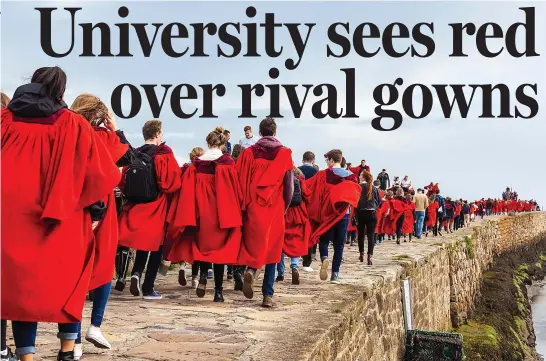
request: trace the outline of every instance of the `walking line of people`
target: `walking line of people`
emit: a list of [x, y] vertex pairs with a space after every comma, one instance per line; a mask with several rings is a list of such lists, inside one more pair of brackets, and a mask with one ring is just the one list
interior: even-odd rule
[[[521, 201], [508, 188], [502, 198], [469, 202], [441, 196], [438, 184], [432, 183], [415, 191], [408, 176], [394, 179], [392, 186], [385, 169], [374, 179], [365, 159], [356, 168], [346, 161], [341, 150], [333, 149], [324, 154], [326, 169], [318, 170], [313, 152], [304, 152], [301, 166], [295, 166], [291, 149], [276, 139], [277, 125], [273, 118], [262, 119], [256, 136], [249, 125], [244, 128], [245, 136], [232, 147], [230, 131], [218, 126], [206, 136], [207, 149], [192, 148], [189, 164], [179, 165], [171, 148], [163, 142], [162, 121], [148, 120], [142, 128], [144, 145], [136, 148], [129, 143], [105, 104], [95, 95], [81, 94], [70, 107], [63, 101], [67, 79], [63, 70], [55, 66], [37, 69], [29, 83], [18, 87], [11, 100], [2, 92], [2, 260], [2, 337], [1, 360], [34, 360], [38, 322], [58, 323], [60, 346], [57, 361], [79, 360], [83, 355], [81, 322], [86, 296], [92, 299], [91, 323], [84, 338], [96, 347], [108, 349], [111, 345], [100, 330], [115, 274], [114, 288], [123, 293], [129, 277], [129, 293], [147, 300], [162, 299], [155, 287], [157, 274], [168, 272], [170, 263], [181, 263], [178, 280], [181, 286], [187, 286], [185, 265], [191, 263], [191, 285], [199, 298], [206, 297], [209, 280], [214, 279], [214, 302], [224, 302], [224, 275], [247, 298], [254, 299], [254, 286], [259, 272], [263, 269], [262, 307], [274, 307], [275, 282], [284, 282], [285, 271], [284, 258], [289, 256], [292, 285], [300, 284], [298, 264], [301, 256], [304, 272], [313, 272], [312, 263], [317, 260], [320, 280], [340, 284], [344, 246], [358, 243], [360, 261], [372, 266], [374, 248], [387, 240], [412, 241], [430, 233], [435, 236], [467, 226], [477, 216], [533, 211], [539, 207], [534, 201]], [[6, 345], [7, 320], [11, 321], [17, 356]]]

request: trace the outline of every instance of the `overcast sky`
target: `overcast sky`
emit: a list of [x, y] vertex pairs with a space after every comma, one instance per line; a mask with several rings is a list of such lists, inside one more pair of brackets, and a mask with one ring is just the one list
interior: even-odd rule
[[[374, 116], [373, 90], [378, 84], [392, 82], [398, 77], [404, 78], [404, 88], [411, 83], [436, 84], [508, 84], [513, 93], [519, 84], [537, 82], [539, 90], [537, 100], [540, 106], [545, 106], [546, 4], [529, 2], [254, 2], [150, 2], [2, 1], [1, 28], [1, 87], [10, 97], [18, 86], [26, 82], [37, 67], [57, 65], [67, 71], [68, 83], [65, 99], [69, 105], [79, 93], [91, 92], [109, 104], [112, 91], [118, 84], [225, 84], [227, 95], [214, 101], [214, 112], [219, 119], [178, 119], [171, 112], [168, 93], [165, 108], [159, 118], [164, 121], [165, 139], [180, 161], [185, 161], [192, 146], [205, 146], [205, 137], [216, 125], [222, 125], [231, 131], [233, 145], [243, 134], [243, 127], [249, 123], [257, 133], [259, 121], [269, 113], [269, 98], [253, 99], [253, 109], [256, 119], [240, 119], [240, 91], [237, 85], [248, 83], [272, 83], [267, 73], [272, 66], [281, 70], [277, 82], [283, 84], [310, 84], [331, 83], [338, 87], [340, 99], [338, 103], [343, 108], [345, 96], [342, 68], [356, 68], [356, 106], [359, 119], [314, 119], [310, 112], [315, 96], [309, 95], [301, 119], [294, 119], [285, 95], [281, 100], [283, 119], [278, 121], [278, 138], [293, 150], [294, 159], [298, 165], [305, 150], [314, 151], [320, 168], [326, 166], [321, 155], [333, 148], [341, 148], [347, 160], [356, 164], [366, 158], [375, 176], [384, 167], [392, 177], [409, 175], [415, 186], [423, 186], [431, 181], [439, 182], [443, 195], [472, 200], [483, 197], [499, 197], [505, 186], [512, 186], [524, 198], [546, 202], [544, 157], [546, 153], [544, 109], [533, 119], [481, 119], [481, 96], [477, 94], [467, 119], [444, 119], [437, 103], [429, 117], [417, 121], [405, 116], [403, 126], [394, 132], [378, 132], [369, 123]], [[86, 58], [78, 56], [82, 49], [82, 29], [76, 26], [76, 45], [72, 54], [64, 58], [50, 58], [41, 50], [39, 14], [34, 8], [38, 6], [76, 6], [84, 8], [76, 14], [76, 22], [107, 22], [112, 28], [112, 49], [115, 54], [119, 49], [118, 31], [114, 24], [122, 21], [152, 23], [251, 22], [245, 15], [245, 8], [252, 4], [259, 11], [253, 21], [263, 22], [265, 12], [274, 12], [277, 22], [315, 23], [299, 68], [291, 71], [284, 69], [285, 60], [296, 55], [285, 27], [276, 31], [277, 50], [283, 45], [283, 54], [277, 58], [219, 59], [213, 56], [206, 58], [168, 58], [158, 45], [149, 58], [143, 57], [135, 32], [130, 32], [132, 58]], [[425, 59], [405, 57], [394, 59], [381, 52], [372, 59], [361, 58], [353, 52], [344, 59], [326, 58], [327, 27], [334, 22], [349, 22], [352, 32], [359, 23], [373, 22], [382, 29], [391, 22], [402, 22], [410, 27], [421, 22], [434, 22], [435, 55]], [[475, 51], [475, 42], [470, 36], [464, 43], [468, 58], [450, 59], [452, 33], [448, 24], [457, 22], [498, 23], [506, 29], [510, 24], [526, 20], [520, 6], [536, 6], [536, 48], [541, 57], [515, 59], [506, 53], [494, 59], [483, 58]], [[68, 11], [58, 10], [54, 12], [53, 45], [58, 52], [66, 51], [70, 43], [71, 26]], [[134, 146], [142, 144], [141, 128], [145, 120], [154, 119], [144, 97], [143, 107], [138, 116], [129, 120], [118, 119], [118, 124], [128, 135]], [[213, 52], [218, 44], [217, 37], [206, 37], [205, 50]], [[127, 19], [120, 19], [116, 10], [123, 5], [131, 10]], [[258, 30], [258, 52], [264, 54], [263, 29]], [[413, 43], [410, 39], [396, 40], [395, 47], [400, 50]], [[488, 40], [492, 48], [501, 49], [503, 40]], [[202, 92], [200, 99], [183, 106], [202, 108]], [[366, 39], [367, 46], [381, 45], [378, 40]], [[179, 46], [193, 46], [190, 39], [180, 41]], [[521, 49], [524, 38], [520, 32], [517, 42]], [[99, 38], [95, 37], [95, 51], [100, 50]], [[245, 50], [245, 37], [240, 35]], [[399, 101], [393, 109], [400, 109]], [[517, 104], [512, 97], [512, 108]]]

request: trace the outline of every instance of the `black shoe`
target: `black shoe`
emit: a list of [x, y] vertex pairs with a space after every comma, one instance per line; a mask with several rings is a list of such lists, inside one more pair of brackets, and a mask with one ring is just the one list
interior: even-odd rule
[[2, 361], [18, 361], [18, 360], [17, 356], [13, 354], [10, 348], [11, 347], [7, 347], [6, 352], [7, 350], [7, 354], [6, 355], [2, 355], [1, 358]]
[[59, 351], [57, 359], [57, 361], [74, 361], [74, 351], [64, 352]]
[[298, 269], [296, 268], [291, 268], [292, 274], [292, 284], [294, 285], [298, 285], [300, 284], [299, 273]]
[[223, 288], [215, 289], [214, 302], [224, 302], [223, 293], [222, 294]]
[[278, 282], [283, 282], [284, 280], [284, 276], [277, 276], [275, 281]]
[[205, 295], [206, 291], [207, 279], [207, 275], [203, 275], [203, 273], [200, 277], [198, 286], [196, 290], [196, 294], [199, 298], [203, 298]]
[[227, 280], [233, 280], [234, 277], [232, 272], [228, 272], [227, 275]]
[[125, 282], [119, 279], [116, 282], [115, 287], [114, 285], [115, 290], [120, 291], [118, 292], [123, 292], [125, 287]]
[[240, 272], [238, 271], [236, 272], [234, 272], [234, 290], [237, 291], [242, 291], [243, 289], [243, 278]]
[[141, 291], [140, 280], [140, 274], [138, 273], [134, 273], [131, 278], [130, 289], [130, 293], [134, 296], [140, 296]]

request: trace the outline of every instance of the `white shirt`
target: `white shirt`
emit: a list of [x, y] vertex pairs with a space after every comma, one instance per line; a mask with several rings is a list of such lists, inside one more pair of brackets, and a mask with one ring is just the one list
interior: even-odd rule
[[207, 161], [212, 161], [217, 159], [221, 157], [223, 154], [221, 150], [217, 148], [213, 148], [215, 149], [208, 149], [203, 155], [199, 157], [200, 160]]
[[243, 137], [239, 140], [239, 144], [244, 148], [248, 148], [255, 144], [259, 139], [259, 137], [255, 135], [254, 135], [250, 138]]
[[409, 180], [402, 180], [401, 183], [402, 187], [409, 187], [411, 184], [411, 180], [407, 179]]

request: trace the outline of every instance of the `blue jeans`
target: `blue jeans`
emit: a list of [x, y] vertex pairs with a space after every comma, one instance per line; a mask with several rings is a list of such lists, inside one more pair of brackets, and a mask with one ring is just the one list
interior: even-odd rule
[[339, 221], [329, 230], [324, 234], [320, 237], [319, 250], [321, 260], [328, 259], [328, 247], [331, 240], [333, 242], [334, 252], [332, 266], [332, 273], [339, 273], [339, 271], [342, 260], [349, 219], [349, 214], [347, 214]]
[[[105, 310], [110, 293], [112, 284], [109, 281], [108, 283], [93, 290], [93, 306], [91, 316], [91, 323], [92, 325], [100, 328], [104, 316]], [[78, 323], [78, 334], [76, 340], [76, 344], [81, 344], [81, 323]]]
[[[36, 353], [35, 344], [38, 322], [30, 322], [12, 321], [13, 336], [16, 348], [16, 352], [17, 356]], [[57, 337], [62, 340], [75, 340], [77, 337], [78, 323], [68, 323], [64, 324], [58, 324], [58, 331]]]
[[[275, 271], [276, 264], [267, 264], [265, 267], [264, 280], [263, 278], [262, 289], [262, 293], [264, 297], [269, 296], [269, 297], [273, 297], [274, 293]], [[257, 269], [250, 268], [249, 266], [248, 270], [252, 271], [255, 275]]]
[[421, 237], [422, 236], [422, 232], [425, 216], [425, 211], [417, 211], [415, 212], [416, 216], [416, 230], [415, 232], [417, 237]]
[[491, 208], [487, 208], [486, 211], [486, 215], [489, 216], [491, 215], [492, 209]]
[[[279, 276], [284, 276], [285, 270], [285, 266], [284, 261], [285, 255], [286, 254], [282, 253], [280, 262], [277, 265], [277, 271]], [[290, 265], [291, 269], [295, 268], [297, 271], [298, 267], [298, 263], [299, 259], [298, 257], [291, 257], [290, 260], [291, 260], [291, 264]]]

